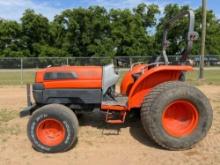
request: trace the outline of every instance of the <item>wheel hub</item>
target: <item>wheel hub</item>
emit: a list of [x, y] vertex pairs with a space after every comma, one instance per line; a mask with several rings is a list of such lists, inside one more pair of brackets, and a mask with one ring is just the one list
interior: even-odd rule
[[194, 131], [198, 124], [198, 120], [199, 116], [197, 109], [192, 103], [186, 100], [177, 100], [172, 102], [165, 108], [165, 109], [162, 116], [162, 124], [166, 132], [170, 135], [176, 137], [184, 137], [191, 134]]
[[38, 125], [36, 129], [36, 133], [38, 140], [43, 144], [52, 147], [52, 146], [56, 146], [60, 144], [64, 141], [65, 135], [65, 129], [62, 123], [59, 121], [55, 119], [43, 119]]

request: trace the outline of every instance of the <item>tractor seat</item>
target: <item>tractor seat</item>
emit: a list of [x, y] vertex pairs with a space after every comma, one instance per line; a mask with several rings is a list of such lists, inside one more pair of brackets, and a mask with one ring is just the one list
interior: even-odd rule
[[137, 70], [133, 70], [131, 74], [131, 75], [135, 82], [138, 78], [139, 80], [139, 78], [144, 72], [144, 71], [148, 70], [148, 67], [145, 66], [140, 70], [141, 69]]
[[134, 73], [133, 72], [132, 77], [134, 80], [135, 82], [142, 74], [142, 72], [136, 72], [138, 73]]
[[112, 64], [107, 65], [103, 66], [103, 76], [102, 85], [102, 89], [103, 95], [106, 93], [109, 88], [115, 85], [116, 85], [117, 82], [119, 78], [119, 75], [115, 72], [114, 67], [114, 65]]

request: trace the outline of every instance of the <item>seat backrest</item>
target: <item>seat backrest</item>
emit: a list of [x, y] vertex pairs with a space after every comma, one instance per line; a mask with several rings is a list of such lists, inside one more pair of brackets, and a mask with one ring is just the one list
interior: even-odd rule
[[116, 84], [119, 78], [119, 77], [118, 73], [117, 75], [114, 69], [114, 65], [112, 64], [108, 64], [110, 65], [103, 66], [103, 72], [102, 85], [102, 89], [103, 95], [105, 94], [110, 87]]

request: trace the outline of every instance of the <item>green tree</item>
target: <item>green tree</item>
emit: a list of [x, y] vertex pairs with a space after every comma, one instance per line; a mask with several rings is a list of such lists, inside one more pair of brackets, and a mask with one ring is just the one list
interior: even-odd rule
[[[219, 46], [220, 40], [220, 20], [218, 19], [217, 18], [212, 10], [208, 10], [207, 13], [207, 23], [206, 40], [206, 48], [205, 50], [206, 54], [213, 55], [220, 55], [220, 44]], [[201, 46], [201, 34], [202, 30], [201, 26], [202, 20], [202, 8], [199, 8], [195, 10], [196, 18], [196, 31], [200, 33], [199, 34], [200, 38], [199, 39], [196, 43], [193, 49], [193, 54], [200, 54]]]
[[88, 9], [78, 8], [80, 9], [65, 10], [62, 14], [57, 16], [52, 24], [53, 26], [53, 34], [55, 41], [55, 45], [60, 48], [61, 48], [73, 56], [99, 56], [104, 55], [108, 56], [112, 54], [109, 52], [111, 48], [111, 40], [109, 37], [110, 26], [109, 23], [108, 14], [106, 10], [102, 7], [95, 6]]
[[133, 12], [127, 9], [123, 10], [117, 9], [113, 9], [110, 11], [111, 29], [111, 35], [114, 42], [116, 46], [117, 53], [115, 54], [118, 56], [141, 56], [148, 55], [152, 52], [151, 37], [148, 33], [148, 28], [149, 28], [153, 27], [156, 23], [156, 16], [159, 12], [158, 6], [154, 5], [150, 5], [148, 6], [145, 4], [141, 4], [136, 7], [138, 8], [133, 9]]
[[[177, 21], [175, 25], [169, 30], [168, 35], [168, 39], [170, 43], [170, 45], [167, 51], [168, 56], [169, 55], [173, 55], [180, 54], [183, 49], [186, 45], [187, 37], [188, 26], [188, 22], [187, 18], [184, 18], [184, 19]], [[167, 21], [175, 16], [179, 13], [183, 11], [187, 10], [190, 8], [187, 6], [180, 6], [176, 4], [170, 4], [166, 6], [164, 10], [164, 17], [163, 17], [160, 19], [156, 29], [157, 30], [155, 35], [156, 41], [156, 43], [160, 43], [156, 45], [157, 52], [161, 54], [162, 46], [163, 32], [165, 28], [166, 27], [164, 27]]]
[[112, 56], [144, 55], [149, 54], [152, 49], [151, 42], [151, 36], [148, 35], [147, 29], [154, 26], [156, 23], [156, 19], [155, 15], [159, 12], [157, 5], [150, 5], [140, 4], [133, 12], [127, 9], [121, 10], [117, 9], [112, 9], [109, 13], [102, 7], [94, 6], [87, 9], [79, 8], [78, 9], [66, 10], [61, 14], [56, 17], [52, 24], [54, 43], [55, 46], [67, 52], [72, 56], [99, 56], [114, 57]]
[[[216, 54], [216, 55], [220, 54], [220, 47], [218, 43], [220, 42], [220, 23], [213, 12], [214, 11], [208, 10], [207, 13], [207, 26], [206, 47], [206, 54]], [[185, 42], [187, 38], [188, 25], [188, 21], [186, 18], [182, 20], [179, 20], [175, 26], [169, 31], [168, 38], [171, 44], [168, 49], [168, 54], [171, 55], [180, 54], [182, 49], [186, 46]], [[158, 43], [162, 43], [162, 39], [164, 27], [164, 23], [169, 19], [184, 10], [188, 10], [190, 6], [180, 6], [176, 4], [170, 4], [165, 7], [164, 13], [164, 17], [161, 18], [158, 25], [157, 26], [157, 30], [155, 35], [157, 44]], [[200, 54], [201, 36], [201, 30], [202, 14], [202, 10], [203, 9], [199, 8], [195, 10], [195, 31], [199, 32], [200, 39], [194, 43], [192, 54], [196, 55]], [[161, 45], [158, 45], [156, 49], [159, 53], [161, 50]]]
[[15, 21], [1, 20], [0, 21], [0, 56], [9, 57], [20, 57], [24, 55], [28, 55], [29, 54], [28, 50], [25, 50], [23, 46], [22, 39], [21, 41], [22, 32], [20, 24]]
[[35, 46], [40, 44], [41, 45], [50, 44], [49, 22], [48, 19], [40, 14], [37, 14], [32, 10], [29, 9], [25, 11], [22, 18], [21, 19], [22, 35], [23, 33], [22, 39], [25, 46], [30, 52], [31, 56], [35, 56], [35, 57], [39, 55], [38, 53], [38, 49], [35, 49], [39, 46]]
[[[104, 7], [94, 6], [87, 8], [77, 8], [65, 10], [60, 14], [55, 17], [53, 21], [49, 21], [47, 18], [40, 14], [35, 13], [34, 10], [29, 9], [24, 12], [21, 22], [5, 20], [0, 20], [0, 56], [10, 57], [19, 57], [23, 56], [28, 57], [41, 57], [56, 56], [60, 57], [73, 56], [83, 57], [88, 56], [110, 57], [119, 56], [148, 56], [161, 54], [161, 46], [164, 27], [164, 23], [178, 13], [184, 10], [188, 10], [190, 6], [180, 6], [176, 4], [170, 4], [165, 7], [164, 12], [164, 16], [157, 21], [157, 15], [160, 11], [157, 5], [147, 5], [142, 3], [132, 10], [126, 9], [116, 9], [106, 10]], [[206, 54], [220, 54], [220, 22], [212, 11], [207, 11], [207, 26], [206, 49]], [[168, 38], [171, 44], [168, 50], [168, 54], [172, 55], [179, 54], [186, 45], [187, 29], [188, 31], [187, 19], [177, 21], [179, 22], [169, 31]], [[196, 19], [195, 29], [201, 36], [201, 21], [202, 19], [201, 8], [195, 9]], [[195, 43], [192, 54], [200, 54], [200, 39]], [[148, 32], [153, 29], [154, 33]]]

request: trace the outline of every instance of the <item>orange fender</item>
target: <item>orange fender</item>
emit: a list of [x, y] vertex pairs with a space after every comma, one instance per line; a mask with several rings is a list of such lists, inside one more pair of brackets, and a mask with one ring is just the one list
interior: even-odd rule
[[133, 86], [134, 82], [134, 80], [132, 76], [132, 74], [137, 73], [143, 71], [141, 70], [147, 66], [147, 64], [140, 64], [135, 66], [131, 69], [133, 70], [130, 70], [126, 73], [125, 74], [122, 80], [120, 88], [121, 94], [124, 96], [128, 96], [132, 86]]
[[146, 70], [144, 74], [134, 83], [129, 93], [128, 100], [128, 108], [129, 110], [133, 108], [140, 108], [144, 99], [144, 96], [148, 94], [151, 89], [157, 85], [164, 82], [171, 81], [179, 80], [180, 76], [182, 71], [191, 71], [194, 69], [190, 66], [159, 66], [148, 70]]

